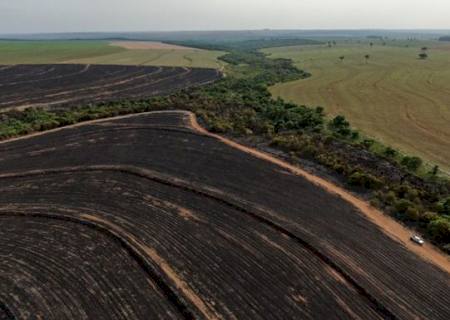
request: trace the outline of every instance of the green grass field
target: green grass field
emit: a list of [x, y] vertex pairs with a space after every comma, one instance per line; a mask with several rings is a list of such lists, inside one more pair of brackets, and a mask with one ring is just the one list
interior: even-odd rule
[[[389, 43], [385, 46], [377, 42], [371, 49], [366, 40], [364, 44], [353, 43], [339, 44], [331, 49], [324, 45], [319, 46], [274, 48], [263, 50], [274, 58], [282, 57], [293, 59], [298, 67], [312, 73], [312, 78], [276, 85], [270, 89], [272, 94], [297, 103], [312, 106], [323, 106], [329, 115], [344, 114], [354, 126], [366, 134], [377, 138], [382, 142], [396, 147], [405, 152], [421, 156], [427, 161], [438, 164], [446, 171], [450, 170], [450, 45], [436, 42], [403, 42]], [[418, 54], [423, 46], [427, 46], [429, 58], [425, 60], [418, 60]], [[364, 59], [366, 54], [370, 55], [369, 60]], [[345, 57], [343, 61], [339, 60], [340, 55]]]
[[151, 65], [160, 66], [177, 66], [194, 67], [221, 68], [222, 64], [216, 59], [225, 53], [222, 52], [190, 49], [186, 50], [164, 49], [127, 49], [115, 46], [110, 46], [108, 41], [0, 41], [0, 65], [19, 64], [65, 63], [109, 64]]

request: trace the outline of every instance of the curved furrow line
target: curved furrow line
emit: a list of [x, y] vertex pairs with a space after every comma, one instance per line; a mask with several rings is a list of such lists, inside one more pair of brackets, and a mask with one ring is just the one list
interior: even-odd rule
[[[203, 299], [210, 309], [226, 318], [271, 318], [278, 319], [327, 317], [327, 312], [334, 312], [331, 318], [348, 319], [354, 313], [363, 318], [379, 318], [377, 312], [345, 280], [336, 276], [334, 271], [296, 242], [243, 214], [209, 199], [151, 181], [120, 173], [89, 172], [44, 176], [2, 182], [19, 188], [22, 184], [30, 193], [24, 190], [27, 200], [24, 208], [19, 196], [3, 204], [14, 203], [10, 210], [16, 205], [24, 212], [47, 212], [46, 206], [51, 206], [53, 214], [61, 212], [71, 215], [80, 212], [93, 215], [120, 226], [147, 246], [155, 249], [179, 276]], [[83, 184], [76, 193], [71, 192], [70, 201], [61, 201], [71, 186]], [[113, 195], [119, 196], [121, 204], [104, 202]], [[53, 185], [52, 181], [63, 181], [70, 179], [62, 191], [59, 184]], [[96, 190], [101, 185], [104, 190], [92, 198], [92, 190]], [[28, 188], [35, 182], [41, 185], [42, 189]], [[326, 307], [322, 307], [319, 301], [329, 301]], [[14, 189], [2, 188], [7, 193]], [[80, 207], [81, 202], [89, 205]]]
[[94, 84], [100, 84], [93, 86], [89, 86], [89, 88], [84, 87], [76, 88], [72, 90], [50, 94], [45, 95], [46, 98], [50, 97], [54, 97], [63, 95], [72, 94], [99, 89], [109, 88], [128, 83], [144, 78], [149, 76], [153, 76], [162, 72], [162, 68], [158, 68], [158, 69], [149, 73], [145, 73], [137, 76], [131, 77], [127, 74], [124, 75], [125, 79], [117, 82], [106, 81], [102, 79], [98, 79], [101, 81], [94, 81]]
[[29, 83], [31, 83], [41, 81], [47, 81], [59, 79], [66, 78], [79, 75], [84, 73], [87, 72], [90, 67], [89, 63], [88, 65], [78, 65], [83, 68], [82, 69], [72, 73], [56, 76], [51, 78], [47, 78], [35, 80], [30, 80], [14, 82], [9, 83], [5, 84], [0, 84], [0, 86], [10, 86], [18, 84]]
[[[30, 102], [30, 98], [14, 101], [9, 101], [3, 104], [0, 104], [0, 106], [4, 111], [8, 111], [16, 109], [21, 110], [26, 108], [44, 106], [64, 105], [72, 102], [88, 100], [92, 102], [106, 101], [105, 99], [118, 95], [124, 94], [131, 98], [136, 98], [141, 97], [146, 90], [150, 90], [152, 93], [144, 96], [158, 95], [167, 90], [167, 86], [162, 85], [163, 83], [169, 81], [182, 80], [180, 81], [188, 80], [179, 75], [171, 75], [164, 78], [147, 83], [132, 85], [123, 88], [115, 89], [111, 85], [112, 91], [107, 91], [100, 94], [90, 93], [93, 90], [89, 89], [83, 90], [88, 92], [80, 97], [75, 97], [76, 91], [67, 91], [62, 93], [58, 93], [50, 95], [46, 95], [34, 97]], [[207, 80], [198, 83], [197, 85], [193, 84], [189, 86], [191, 87], [199, 86], [216, 81], [214, 80]], [[38, 102], [44, 98], [55, 98], [55, 96], [60, 96], [57, 100], [50, 102], [49, 101], [43, 102]], [[178, 83], [172, 87], [178, 89], [184, 87], [183, 83], [178, 82]], [[23, 102], [28, 102], [27, 104], [21, 105], [19, 104]], [[13, 107], [7, 107], [12, 104], [17, 105]], [[160, 84], [162, 86], [160, 90], [157, 89]], [[139, 91], [136, 93], [131, 93], [134, 91]], [[108, 88], [106, 86], [99, 88]]]
[[[30, 142], [30, 145], [19, 147], [13, 146], [8, 148], [2, 147], [15, 141], [21, 141], [25, 140], [29, 141], [30, 138], [39, 136], [48, 135], [57, 132], [75, 128], [93, 125], [96, 126], [105, 126], [113, 125], [119, 121], [133, 120], [136, 118], [136, 114], [126, 114], [126, 115], [86, 121], [71, 125], [31, 134], [0, 141], [0, 152], [7, 152], [21, 150], [30, 146], [36, 146]], [[140, 113], [139, 115], [155, 115], [176, 114], [183, 113], [184, 116], [181, 123], [173, 126], [173, 127], [177, 126], [181, 128], [185, 128], [190, 131], [188, 132], [199, 131], [195, 129], [193, 130], [190, 125], [190, 112], [181, 110], [173, 109], [175, 110], [159, 110]], [[74, 135], [71, 141], [78, 139], [75, 137], [81, 137], [95, 133], [93, 132], [86, 133]], [[198, 134], [204, 136], [200, 131]], [[144, 125], [148, 125], [147, 121]], [[99, 131], [98, 127], [95, 129]], [[114, 120], [114, 123], [110, 122]]]
[[309, 242], [301, 237], [288, 230], [279, 224], [263, 216], [273, 216], [273, 213], [254, 204], [229, 194], [226, 194], [216, 189], [197, 185], [178, 178], [163, 174], [151, 170], [130, 166], [125, 166], [99, 165], [84, 167], [82, 166], [43, 170], [34, 170], [26, 172], [1, 174], [0, 179], [18, 178], [43, 175], [75, 172], [106, 171], [120, 172], [137, 176], [199, 195], [211, 199], [245, 214], [257, 221], [266, 225], [285, 236], [290, 238], [300, 244], [326, 264], [353, 286], [354, 289], [371, 304], [383, 319], [398, 319], [394, 314], [363, 287], [348, 273], [324, 253]]
[[[11, 65], [9, 69], [13, 69], [5, 72], [3, 68], [0, 68], [1, 73], [0, 76], [0, 84], [5, 79], [9, 79], [10, 81], [14, 81], [18, 82], [21, 79], [25, 78], [29, 80], [39, 76], [45, 75], [46, 76], [51, 75], [56, 69], [50, 65], [43, 65], [42, 68], [37, 68], [30, 73], [29, 71], [23, 72], [26, 70], [21, 70], [20, 67], [24, 68], [28, 65]], [[1, 87], [5, 85], [0, 85]]]
[[[95, 132], [91, 132], [75, 135], [77, 136], [71, 136], [72, 140], [66, 142], [66, 144], [72, 141], [80, 140], [80, 138], [90, 137], [95, 136], [99, 134], [107, 132], [130, 131], [149, 131], [151, 130], [161, 132], [177, 132], [192, 136], [199, 136], [204, 137], [208, 139], [213, 139], [212, 137], [204, 136], [203, 134], [196, 131], [192, 129], [181, 126], [170, 126], [166, 125], [162, 126], [154, 125], [143, 125], [137, 126], [135, 125], [131, 126], [126, 124], [120, 125], [104, 123], [104, 124], [99, 123], [98, 126], [103, 127], [100, 129], [96, 128]], [[3, 152], [7, 152], [16, 151], [20, 150], [25, 152], [28, 146], [22, 146], [20, 147], [14, 147], [6, 149], [7, 148], [0, 150]], [[36, 147], [36, 145], [32, 146], [29, 147]]]
[[[103, 89], [112, 88], [125, 85], [129, 83], [133, 84], [136, 80], [150, 76], [153, 76], [161, 73], [163, 76], [162, 69], [158, 69], [158, 71], [149, 74], [145, 73], [138, 76], [107, 85], [102, 86], [98, 86], [86, 88], [86, 86], [80, 89], [78, 89], [63, 91], [62, 92], [57, 89], [50, 90], [50, 92], [54, 91], [58, 93], [39, 95], [32, 98], [23, 98], [19, 100], [9, 101], [5, 103], [0, 103], [0, 106], [7, 105], [15, 104], [19, 104], [23, 102], [29, 101], [29, 103], [25, 106], [30, 107], [34, 106], [33, 100], [40, 100], [43, 98], [54, 98], [58, 96], [62, 96], [60, 99], [67, 95], [72, 96], [77, 93], [86, 91], [89, 92], [82, 97], [87, 98], [93, 97], [97, 98], [123, 92], [137, 88], [154, 85], [163, 81], [175, 78], [180, 73], [170, 74], [162, 78], [158, 79], [142, 84], [136, 85], [133, 87], [126, 86], [124, 89], [117, 89], [113, 91], [109, 91], [105, 92], [101, 95], [90, 94], [88, 93], [97, 89]], [[45, 103], [46, 105], [59, 104], [61, 103], [79, 99], [79, 97], [74, 96], [73, 99], [69, 99], [59, 100], [51, 102]], [[93, 81], [94, 84], [98, 81]]]
[[[163, 294], [174, 306], [185, 319], [194, 319], [199, 317], [186, 302], [186, 298], [183, 298], [177, 293], [171, 287], [155, 268], [153, 265], [148, 262], [148, 255], [144, 254], [139, 246], [133, 245], [130, 241], [135, 242], [136, 240], [130, 239], [125, 235], [121, 235], [117, 230], [118, 228], [111, 227], [111, 223], [105, 223], [92, 217], [85, 215], [78, 217], [59, 214], [43, 213], [10, 212], [10, 209], [6, 208], [6, 212], [0, 212], [1, 216], [18, 217], [47, 218], [62, 221], [69, 221], [92, 229], [97, 232], [100, 232], [109, 238], [118, 242], [121, 246], [149, 277], [152, 281], [160, 290]], [[0, 311], [2, 306], [0, 301]], [[4, 310], [8, 310], [6, 305]]]
[[[222, 75], [215, 69], [191, 69], [176, 67], [127, 66], [101, 65], [61, 65], [51, 65], [55, 70], [51, 72], [52, 78], [45, 78], [46, 73], [39, 76], [41, 68], [30, 65], [21, 65], [11, 69], [0, 69], [0, 108], [2, 112], [36, 106], [63, 105], [86, 102], [88, 100], [98, 101], [136, 97], [141, 98], [163, 93], [169, 93], [182, 88], [202, 85], [218, 79]], [[26, 75], [33, 76], [32, 80], [18, 81], [9, 84], [7, 74], [22, 71]], [[94, 87], [86, 89], [86, 83]], [[121, 70], [117, 74], [113, 73], [117, 69]], [[112, 71], [113, 75], [108, 75], [108, 71]], [[34, 75], [38, 69], [38, 75]], [[76, 75], [76, 80], [72, 78]], [[49, 101], [53, 99], [58, 101]]]

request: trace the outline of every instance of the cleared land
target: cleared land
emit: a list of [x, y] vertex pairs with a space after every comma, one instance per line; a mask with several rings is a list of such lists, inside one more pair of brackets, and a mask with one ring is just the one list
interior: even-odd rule
[[[329, 48], [325, 46], [276, 48], [263, 50], [275, 58], [282, 57], [293, 59], [300, 68], [312, 73], [312, 77], [308, 79], [276, 85], [270, 89], [273, 94], [294, 102], [314, 106], [321, 105], [331, 115], [344, 114], [353, 125], [367, 134], [408, 153], [418, 155], [450, 172], [450, 71], [448, 67], [450, 62], [449, 45], [430, 42], [414, 42], [407, 47], [408, 41], [394, 45], [390, 44], [383, 46], [377, 42], [372, 48], [367, 44], [339, 44], [335, 47]], [[428, 60], [418, 60], [418, 54], [423, 46], [428, 46]], [[369, 60], [364, 59], [366, 54], [370, 55]], [[345, 56], [344, 60], [340, 61], [339, 56]]]
[[187, 47], [169, 44], [164, 43], [160, 42], [146, 41], [114, 41], [110, 43], [110, 45], [115, 46], [121, 47], [127, 49], [164, 49], [185, 50], [195, 50], [195, 49]]
[[139, 49], [134, 49], [108, 55], [104, 55], [91, 58], [68, 60], [67, 63], [100, 64], [133, 64], [142, 65], [165, 66], [195, 67], [202, 68], [222, 68], [223, 63], [220, 62], [216, 59], [224, 53], [221, 52], [200, 50], [192, 49], [194, 50], [154, 49], [147, 50]]
[[[146, 48], [141, 48], [145, 42], [119, 42], [97, 41], [0, 41], [0, 65], [23, 64], [52, 64], [59, 63], [125, 65], [177, 66], [182, 67], [215, 68], [220, 69], [223, 64], [216, 59], [225, 53], [222, 52], [186, 48], [182, 50], [176, 46], [147, 42]], [[123, 46], [111, 45], [115, 43]]]
[[[377, 319], [446, 319], [450, 318], [449, 293], [449, 274], [411, 252], [390, 237], [347, 202], [282, 167], [255, 157], [196, 129], [189, 113], [175, 111], [146, 114], [94, 122], [0, 144], [0, 216], [2, 220], [0, 254], [0, 314], [17, 316], [37, 314], [47, 319], [77, 318], [88, 314], [98, 319], [114, 319], [161, 317], [218, 319], [227, 318]], [[123, 256], [111, 275], [108, 268], [117, 256]], [[131, 275], [129, 264], [140, 268]], [[81, 234], [79, 241], [65, 234]], [[23, 232], [28, 236], [18, 239], [17, 232]], [[142, 317], [143, 308], [153, 309]], [[44, 254], [39, 243], [48, 248]], [[59, 305], [55, 311], [47, 306]], [[77, 276], [67, 280], [66, 274]], [[35, 272], [44, 266], [45, 272]]]
[[67, 106], [124, 99], [136, 99], [169, 93], [181, 89], [205, 84], [219, 79], [221, 75], [217, 70], [210, 69], [171, 67], [131, 66], [99, 65], [53, 64], [55, 65], [24, 65], [0, 66], [0, 112], [15, 109], [23, 109], [29, 107], [46, 106]]

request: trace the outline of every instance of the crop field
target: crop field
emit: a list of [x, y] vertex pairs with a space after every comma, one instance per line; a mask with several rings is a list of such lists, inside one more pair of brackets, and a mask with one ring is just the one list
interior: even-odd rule
[[[344, 114], [354, 126], [370, 136], [375, 137], [386, 144], [394, 146], [407, 153], [418, 155], [450, 172], [450, 72], [448, 68], [450, 61], [450, 45], [429, 41], [389, 43], [385, 46], [377, 42], [371, 49], [366, 39], [365, 44], [347, 43], [339, 43], [331, 48], [324, 46], [274, 48], [263, 50], [274, 58], [280, 57], [291, 58], [300, 68], [312, 73], [312, 78], [276, 85], [270, 89], [273, 94], [297, 103], [313, 106], [322, 105], [330, 115]], [[417, 58], [423, 46], [428, 48], [427, 53], [429, 58], [423, 61]], [[370, 55], [367, 60], [364, 55]]]
[[103, 120], [0, 143], [0, 319], [16, 318], [71, 319], [75, 318], [120, 319], [178, 318], [185, 319], [293, 319], [448, 319], [450, 315], [449, 268], [441, 268], [412, 252], [390, 236], [344, 199], [281, 167], [223, 142], [198, 127], [192, 114], [181, 111], [165, 111]]
[[215, 81], [221, 77], [220, 73], [214, 69], [171, 67], [92, 65], [62, 64], [53, 64], [51, 65], [22, 65], [0, 66], [0, 112], [15, 109], [22, 109], [30, 107], [44, 106], [79, 105], [83, 103], [92, 103], [126, 99], [136, 99], [170, 93], [180, 89], [197, 86]]
[[119, 65], [136, 65], [169, 66], [209, 68], [215, 68], [220, 69], [223, 64], [216, 59], [225, 53], [222, 52], [202, 50], [189, 48], [185, 48], [161, 44], [156, 46], [154, 42], [129, 42], [123, 43], [119, 42], [95, 41], [0, 41], [0, 65], [23, 64], [54, 64], [58, 63], [67, 64], [96, 64]]

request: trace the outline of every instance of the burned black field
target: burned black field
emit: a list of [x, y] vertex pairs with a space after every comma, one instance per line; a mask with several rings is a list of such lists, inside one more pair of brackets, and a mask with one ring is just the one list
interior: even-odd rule
[[191, 127], [191, 114], [174, 111], [151, 113], [91, 123], [0, 144], [0, 319], [152, 319], [156, 318], [203, 319], [449, 319], [450, 315], [448, 274], [420, 258], [389, 237], [344, 200], [277, 166], [231, 147]]
[[213, 69], [198, 69], [174, 67], [129, 66], [109, 65], [97, 65], [56, 64], [52, 65], [24, 65], [0, 66], [0, 111], [37, 107], [75, 106], [85, 103], [92, 103], [105, 102], [126, 99], [136, 99], [170, 93], [177, 90], [211, 82], [220, 78], [220, 73]]

